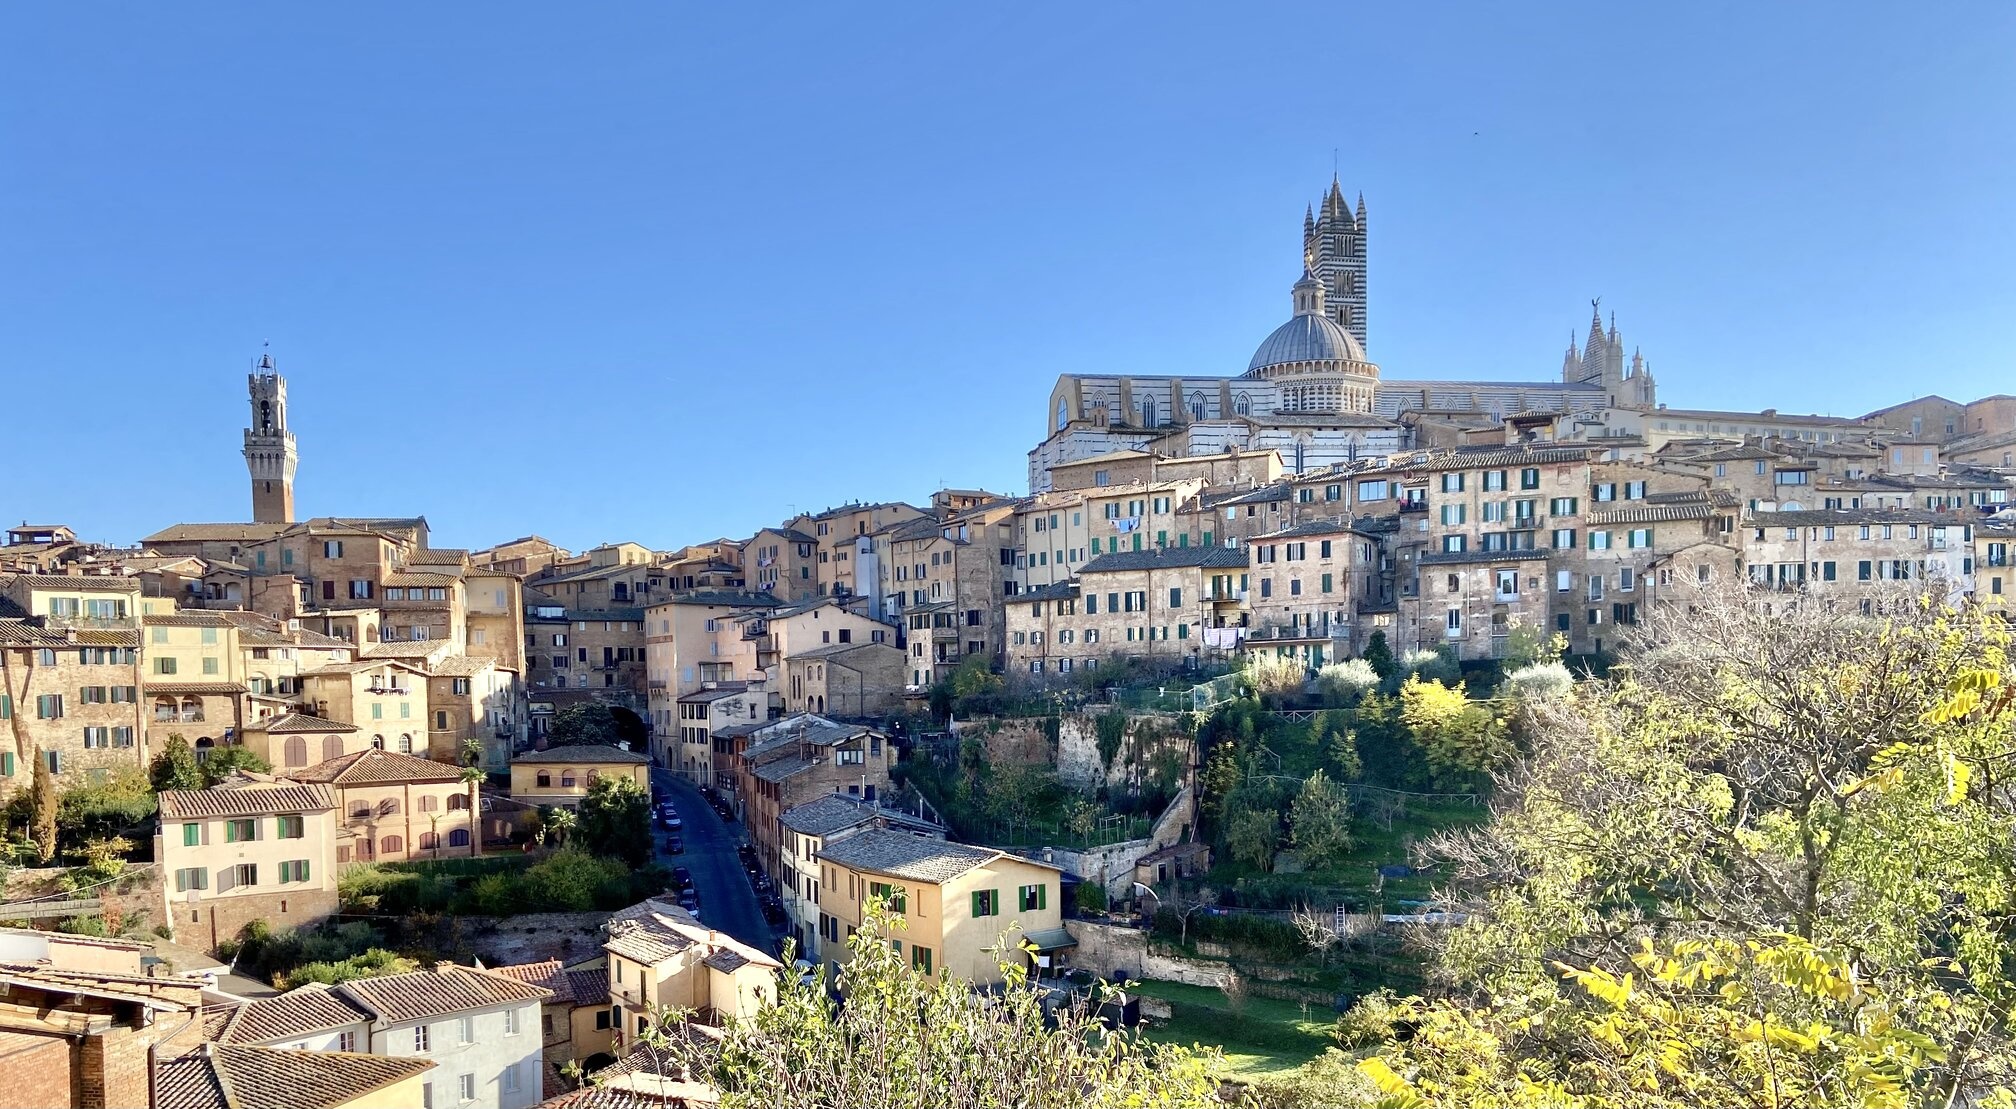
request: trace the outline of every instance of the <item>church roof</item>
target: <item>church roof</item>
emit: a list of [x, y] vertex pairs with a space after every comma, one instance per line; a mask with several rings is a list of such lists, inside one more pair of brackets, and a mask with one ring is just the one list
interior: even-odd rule
[[1281, 325], [1262, 342], [1249, 363], [1248, 372], [1253, 373], [1272, 366], [1295, 363], [1338, 361], [1365, 363], [1369, 361], [1362, 347], [1352, 335], [1326, 316], [1313, 313], [1300, 313]]

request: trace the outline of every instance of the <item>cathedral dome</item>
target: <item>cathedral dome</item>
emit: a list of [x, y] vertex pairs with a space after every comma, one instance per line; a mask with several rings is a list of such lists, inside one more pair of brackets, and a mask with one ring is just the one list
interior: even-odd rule
[[1260, 345], [1249, 363], [1248, 373], [1256, 373], [1268, 367], [1290, 364], [1327, 362], [1364, 363], [1369, 361], [1355, 337], [1325, 315], [1301, 312], [1273, 331]]

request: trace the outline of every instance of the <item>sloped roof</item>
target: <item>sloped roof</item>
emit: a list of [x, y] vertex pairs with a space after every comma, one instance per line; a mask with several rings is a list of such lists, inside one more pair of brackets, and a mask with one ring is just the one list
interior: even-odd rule
[[338, 987], [349, 999], [388, 1022], [402, 1023], [515, 1003], [542, 1002], [552, 996], [549, 990], [492, 971], [443, 963], [434, 968], [402, 974], [351, 980]]
[[260, 816], [284, 812], [328, 810], [336, 805], [333, 791], [325, 784], [275, 783], [270, 784], [250, 784], [215, 787], [203, 790], [172, 790], [159, 793], [160, 816], [164, 820], [199, 818]]
[[553, 992], [552, 1003], [579, 1006], [606, 1005], [609, 994], [606, 968], [567, 970], [558, 958], [541, 962], [491, 968], [495, 972]]
[[1200, 547], [1164, 547], [1102, 555], [1092, 560], [1080, 569], [1081, 575], [1089, 574], [1157, 569], [1192, 568], [1246, 568], [1249, 564], [1246, 549], [1215, 546]]
[[260, 1044], [294, 1039], [370, 1021], [373, 1014], [359, 1006], [334, 987], [313, 983], [275, 996], [252, 999], [230, 1008], [226, 1019], [212, 1037], [220, 1042], [235, 1044]]
[[355, 732], [360, 729], [354, 724], [330, 720], [305, 713], [291, 712], [280, 716], [247, 724], [245, 731], [264, 731], [269, 734]]
[[1003, 856], [999, 851], [898, 832], [877, 829], [862, 832], [819, 850], [817, 857], [852, 869], [934, 884], [942, 884]]
[[526, 753], [511, 759], [512, 764], [561, 764], [580, 765], [603, 764], [646, 764], [650, 759], [643, 754], [607, 745], [582, 744], [555, 747]]
[[133, 593], [141, 592], [141, 584], [136, 578], [100, 575], [58, 575], [20, 574], [16, 575], [0, 575], [0, 580], [23, 583], [31, 588], [88, 591], [94, 590]]
[[424, 1058], [294, 1050], [207, 1043], [178, 1058], [161, 1060], [155, 1064], [153, 1105], [158, 1109], [329, 1109], [349, 1105], [363, 1096], [434, 1069], [435, 1063]]
[[784, 826], [801, 834], [820, 837], [881, 819], [900, 822], [907, 826], [934, 830], [936, 826], [915, 817], [885, 809], [864, 800], [844, 794], [832, 793], [792, 807], [779, 816], [779, 820]]
[[733, 953], [741, 962], [735, 965], [755, 964], [774, 969], [782, 965], [764, 952], [744, 944], [725, 933], [702, 926], [687, 912], [671, 902], [653, 898], [618, 911], [608, 921], [609, 940], [604, 944], [605, 950], [639, 962], [653, 964], [698, 946], [705, 949], [707, 958], [725, 950]]
[[461, 779], [461, 768], [392, 751], [368, 749], [322, 762], [304, 769], [289, 772], [289, 777], [308, 782], [329, 782], [340, 786], [390, 782], [419, 781], [452, 781]]
[[175, 542], [218, 541], [258, 542], [272, 539], [293, 526], [285, 523], [191, 523], [174, 525], [145, 537], [141, 542], [145, 545]]

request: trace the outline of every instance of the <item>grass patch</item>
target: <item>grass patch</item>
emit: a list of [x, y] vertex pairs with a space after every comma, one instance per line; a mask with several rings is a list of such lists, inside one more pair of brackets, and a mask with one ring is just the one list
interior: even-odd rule
[[1230, 1078], [1248, 1080], [1286, 1074], [1319, 1056], [1334, 1043], [1331, 1033], [1335, 1017], [1324, 1007], [1270, 998], [1248, 997], [1236, 1012], [1219, 989], [1162, 981], [1145, 981], [1130, 984], [1126, 989], [1138, 995], [1169, 1001], [1173, 1018], [1151, 1023], [1146, 1032], [1148, 1039], [1169, 1044], [1217, 1046], [1223, 1051]]

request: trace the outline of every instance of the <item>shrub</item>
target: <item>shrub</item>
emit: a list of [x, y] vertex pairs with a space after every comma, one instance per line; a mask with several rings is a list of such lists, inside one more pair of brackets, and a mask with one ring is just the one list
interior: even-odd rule
[[1401, 659], [1401, 674], [1413, 676], [1425, 681], [1438, 681], [1446, 684], [1460, 680], [1462, 672], [1460, 665], [1439, 650], [1409, 650]]
[[1507, 674], [1505, 684], [1512, 696], [1526, 703], [1561, 699], [1573, 689], [1574, 679], [1567, 666], [1558, 661], [1547, 661], [1516, 669]]
[[306, 963], [275, 977], [275, 985], [284, 990], [312, 983], [332, 985], [361, 978], [406, 973], [419, 969], [418, 961], [382, 948], [372, 948], [357, 955], [339, 961]]
[[1317, 685], [1326, 702], [1335, 705], [1351, 705], [1379, 686], [1381, 679], [1369, 661], [1361, 658], [1323, 665], [1317, 672]]
[[1108, 910], [1108, 896], [1103, 884], [1092, 881], [1085, 881], [1078, 886], [1075, 895], [1075, 904], [1080, 911], [1092, 913], [1102, 913]]

